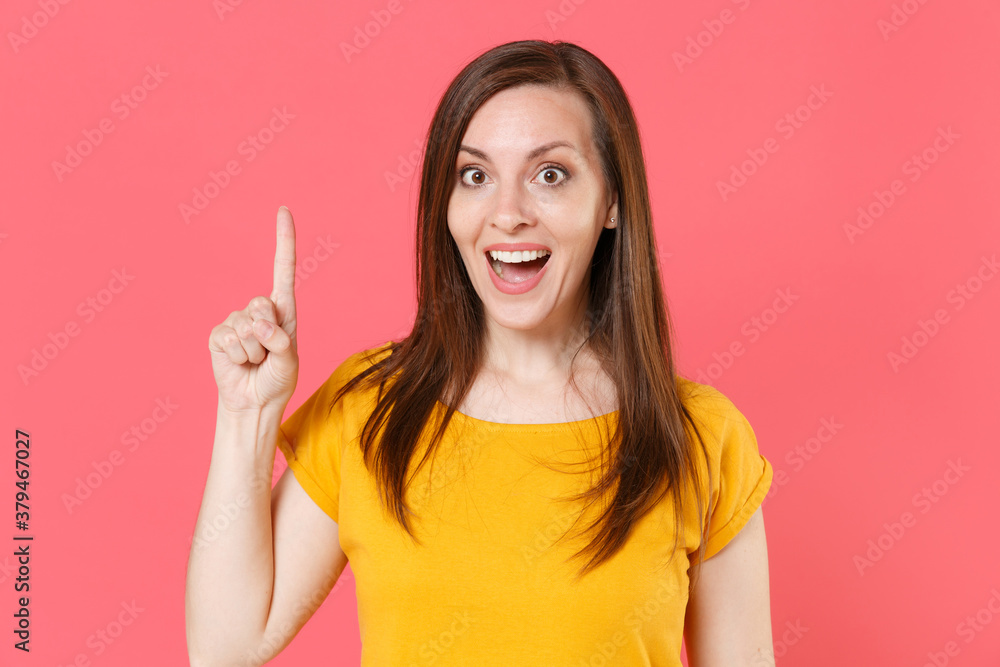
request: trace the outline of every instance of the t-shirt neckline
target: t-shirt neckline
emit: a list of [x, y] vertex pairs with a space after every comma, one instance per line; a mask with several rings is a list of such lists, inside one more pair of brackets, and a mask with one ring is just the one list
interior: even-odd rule
[[[488, 421], [473, 417], [455, 409], [453, 415], [480, 428], [497, 430], [520, 431], [561, 431], [576, 427], [595, 424], [600, 421], [606, 421], [618, 417], [619, 409], [614, 411], [586, 419], [566, 422], [530, 423], [508, 423]], [[448, 406], [438, 399], [437, 404], [443, 411], [447, 411]]]

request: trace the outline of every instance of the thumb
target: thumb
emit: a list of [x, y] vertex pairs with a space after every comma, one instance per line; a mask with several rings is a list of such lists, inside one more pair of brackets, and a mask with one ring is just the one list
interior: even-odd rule
[[297, 352], [293, 338], [281, 327], [275, 326], [272, 322], [262, 319], [258, 319], [253, 322], [252, 329], [257, 339], [268, 352], [277, 370], [291, 371], [297, 364]]

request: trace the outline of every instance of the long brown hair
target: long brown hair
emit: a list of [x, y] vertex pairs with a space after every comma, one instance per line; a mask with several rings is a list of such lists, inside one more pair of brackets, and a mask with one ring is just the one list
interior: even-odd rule
[[[360, 437], [365, 463], [377, 481], [382, 502], [414, 541], [404, 497], [410, 460], [439, 399], [448, 406], [417, 470], [438, 444], [451, 417], [473, 383], [483, 358], [485, 329], [483, 305], [473, 287], [447, 224], [448, 203], [455, 184], [455, 166], [460, 143], [472, 116], [485, 101], [499, 91], [524, 84], [539, 84], [578, 92], [586, 100], [593, 119], [593, 139], [598, 150], [607, 192], [618, 192], [618, 228], [604, 228], [595, 249], [590, 279], [585, 341], [617, 387], [618, 421], [608, 447], [600, 453], [603, 474], [591, 489], [574, 497], [592, 503], [610, 495], [610, 503], [586, 530], [599, 529], [595, 538], [575, 556], [591, 555], [578, 577], [587, 574], [622, 548], [633, 526], [671, 490], [674, 494], [674, 526], [682, 525], [681, 492], [688, 473], [698, 473], [691, 461], [685, 418], [705, 445], [679, 395], [671, 344], [672, 328], [661, 289], [644, 161], [636, 122], [625, 91], [612, 71], [592, 53], [572, 43], [525, 40], [495, 46], [469, 63], [449, 85], [436, 110], [426, 140], [418, 204], [416, 263], [418, 309], [412, 331], [403, 341], [387, 343], [388, 354], [350, 379], [332, 402], [363, 380], [370, 387], [379, 384], [379, 397]], [[698, 513], [704, 536], [703, 509], [698, 495]], [[704, 559], [705, 539], [698, 549], [698, 561]], [[376, 433], [384, 431], [377, 445]]]

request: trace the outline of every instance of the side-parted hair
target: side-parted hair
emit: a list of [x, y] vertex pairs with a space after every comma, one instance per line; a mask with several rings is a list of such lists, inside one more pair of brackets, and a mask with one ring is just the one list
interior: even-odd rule
[[[618, 227], [602, 229], [592, 260], [585, 341], [617, 388], [618, 423], [599, 459], [601, 474], [595, 486], [573, 498], [589, 505], [610, 498], [586, 531], [597, 530], [593, 540], [573, 557], [590, 556], [578, 577], [587, 574], [622, 549], [633, 526], [671, 490], [674, 494], [674, 553], [683, 519], [681, 500], [689, 473], [697, 476], [684, 423], [689, 422], [704, 450], [704, 442], [679, 394], [671, 343], [672, 327], [661, 287], [645, 167], [637, 124], [625, 90], [610, 69], [592, 53], [572, 43], [527, 40], [507, 43], [488, 50], [468, 64], [449, 85], [436, 110], [426, 139], [417, 212], [416, 278], [419, 304], [412, 331], [400, 342], [389, 341], [387, 355], [350, 379], [335, 396], [330, 407], [358, 383], [379, 387], [379, 397], [359, 439], [365, 464], [376, 480], [384, 507], [415, 541], [405, 497], [407, 471], [416, 448], [439, 400], [448, 407], [417, 470], [437, 446], [452, 416], [473, 383], [485, 353], [485, 312], [447, 225], [448, 204], [457, 180], [455, 166], [461, 141], [473, 115], [493, 94], [519, 85], [544, 85], [581, 94], [592, 116], [593, 136], [608, 193], [618, 192]], [[706, 528], [701, 497], [698, 493], [698, 516], [704, 538]], [[706, 543], [702, 538], [697, 557], [702, 562]]]

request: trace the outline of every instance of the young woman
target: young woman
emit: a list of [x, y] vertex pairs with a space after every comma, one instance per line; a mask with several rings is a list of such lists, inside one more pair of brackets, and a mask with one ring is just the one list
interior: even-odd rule
[[[746, 419], [721, 392], [676, 375], [658, 266], [645, 171], [636, 121], [621, 83], [596, 56], [569, 42], [520, 41], [498, 46], [469, 63], [448, 87], [433, 118], [424, 155], [419, 200], [417, 246], [418, 314], [408, 337], [350, 355], [286, 421], [281, 419], [297, 382], [294, 227], [287, 208], [279, 208], [273, 293], [253, 299], [213, 329], [209, 341], [219, 398], [216, 438], [187, 574], [187, 632], [192, 665], [263, 664], [288, 644], [329, 592], [349, 560], [355, 577], [364, 665], [679, 665], [683, 637], [691, 667], [773, 665], [766, 544], [761, 508], [773, 475]], [[290, 467], [270, 489], [276, 447]]]

